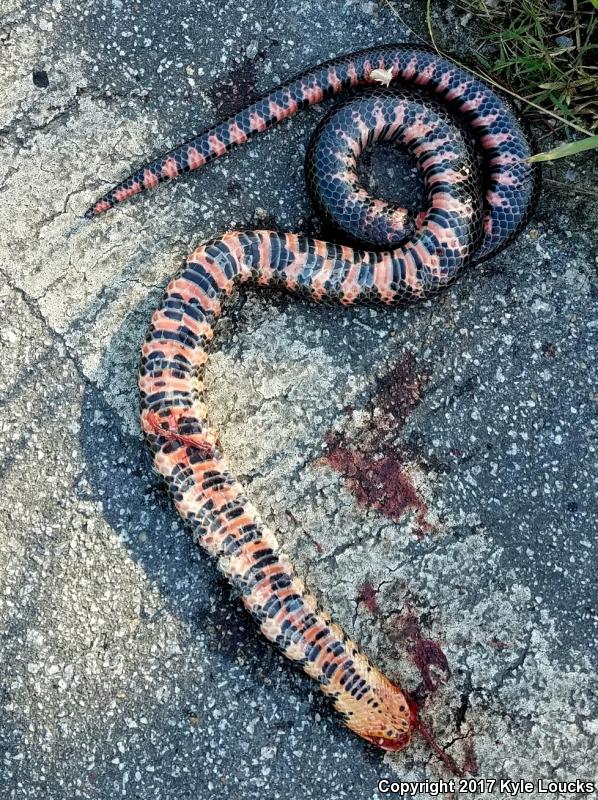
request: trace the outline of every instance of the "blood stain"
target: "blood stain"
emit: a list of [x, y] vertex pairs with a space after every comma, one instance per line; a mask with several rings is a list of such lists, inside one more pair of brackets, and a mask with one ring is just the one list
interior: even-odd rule
[[377, 593], [375, 587], [368, 581], [366, 581], [359, 587], [357, 600], [364, 604], [371, 613], [377, 613], [379, 609], [377, 601]]

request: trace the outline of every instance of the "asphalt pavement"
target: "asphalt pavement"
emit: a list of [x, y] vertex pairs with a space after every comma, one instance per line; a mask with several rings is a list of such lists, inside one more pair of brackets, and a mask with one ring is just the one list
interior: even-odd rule
[[[435, 780], [450, 777], [424, 742], [387, 757], [343, 729], [313, 683], [262, 641], [228, 585], [184, 530], [145, 452], [137, 421], [136, 374], [139, 344], [165, 284], [191, 248], [233, 226], [319, 232], [302, 176], [306, 143], [327, 105], [315, 107], [204, 169], [81, 226], [78, 219], [94, 199], [134, 168], [307, 66], [372, 44], [411, 39], [422, 27], [422, 3], [397, 3], [403, 22], [384, 3], [263, 0], [129, 3], [4, 0], [0, 13], [0, 481], [0, 796], [3, 800], [95, 798], [316, 800], [377, 798], [379, 780]], [[529, 227], [503, 254], [468, 272], [443, 296], [407, 309], [336, 309], [259, 291], [242, 292], [229, 303], [208, 369], [208, 405], [232, 465], [310, 587], [376, 663], [426, 700], [423, 716], [447, 751], [474, 776], [499, 779], [598, 780], [598, 656], [596, 372], [598, 329], [596, 160], [589, 156], [549, 166], [541, 203]], [[386, 196], [403, 197], [414, 184], [406, 160], [387, 152], [373, 156], [371, 184]], [[455, 49], [467, 35], [458, 12], [452, 12]], [[527, 797], [557, 797], [536, 788]]]

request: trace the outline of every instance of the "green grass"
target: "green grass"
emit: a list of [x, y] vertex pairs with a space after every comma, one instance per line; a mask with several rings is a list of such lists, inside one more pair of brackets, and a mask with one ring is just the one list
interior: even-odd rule
[[546, 152], [537, 154], [528, 159], [531, 163], [536, 163], [557, 160], [561, 158], [569, 158], [579, 153], [598, 148], [598, 135], [589, 136], [577, 141], [564, 144]]
[[[425, 0], [426, 35], [415, 34], [421, 40], [433, 45], [437, 51], [449, 54], [454, 48], [452, 32], [443, 37], [443, 25], [434, 26], [433, 18], [448, 12], [460, 12], [464, 18], [469, 46], [465, 56], [469, 68], [522, 102], [554, 131], [555, 128], [574, 129], [588, 136], [598, 129], [598, 0], [455, 0], [448, 5], [441, 0]], [[383, 0], [402, 25], [408, 24], [398, 12], [396, 0]], [[560, 3], [564, 6], [561, 10], [555, 10]]]
[[559, 4], [548, 0], [456, 0], [455, 5], [470, 15], [470, 24], [474, 22], [478, 35], [474, 35], [470, 54], [494, 79], [504, 83], [524, 99], [543, 109], [549, 110], [563, 123], [571, 123], [579, 130], [589, 134], [598, 130], [598, 0], [572, 0], [564, 2], [562, 10], [555, 10]]

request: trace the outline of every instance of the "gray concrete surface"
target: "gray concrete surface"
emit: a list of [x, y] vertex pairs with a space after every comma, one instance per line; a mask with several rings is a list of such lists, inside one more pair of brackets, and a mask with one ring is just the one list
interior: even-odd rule
[[[268, 223], [285, 230], [315, 230], [301, 172], [305, 143], [324, 109], [314, 108], [196, 175], [156, 191], [73, 233], [75, 220], [95, 197], [135, 166], [310, 63], [372, 43], [406, 39], [408, 33], [384, 4], [269, 0], [223, 3], [4, 1], [0, 19], [1, 456], [0, 575], [0, 798], [78, 798], [375, 798], [378, 780], [448, 777], [421, 740], [399, 755], [384, 757], [342, 729], [309, 680], [282, 660], [258, 635], [209, 559], [194, 549], [150, 466], [137, 430], [135, 384], [138, 346], [162, 288], [189, 249], [228, 227]], [[424, 717], [456, 760], [487, 778], [597, 780], [596, 383], [597, 314], [595, 161], [588, 157], [548, 168], [549, 183], [531, 227], [499, 258], [469, 273], [438, 300], [402, 311], [320, 309], [287, 297], [251, 292], [234, 300], [223, 323], [209, 370], [209, 404], [234, 467], [315, 593], [377, 663], [427, 699]], [[397, 187], [400, 163], [376, 160], [377, 181]], [[415, 30], [421, 29], [422, 5], [405, 2], [400, 13]]]

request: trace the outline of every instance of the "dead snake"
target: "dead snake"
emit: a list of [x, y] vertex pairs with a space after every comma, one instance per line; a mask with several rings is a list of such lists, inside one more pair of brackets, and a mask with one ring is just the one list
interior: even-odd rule
[[[142, 427], [158, 472], [164, 477], [179, 513], [236, 588], [264, 635], [316, 680], [350, 729], [371, 743], [389, 751], [407, 746], [414, 729], [420, 730], [453, 771], [459, 771], [449, 755], [442, 753], [420, 722], [415, 704], [404, 691], [385, 677], [318, 605], [283, 553], [273, 532], [268, 529], [228, 468], [205, 407], [203, 378], [208, 351], [223, 301], [240, 282], [283, 288], [318, 301], [395, 304], [424, 299], [451, 283], [466, 263], [491, 257], [520, 231], [531, 213], [539, 186], [538, 171], [526, 161], [532, 151], [530, 140], [509, 103], [476, 76], [433, 51], [409, 44], [393, 44], [352, 53], [303, 72], [229, 118], [139, 169], [99, 199], [85, 215], [92, 218], [134, 195], [203, 165], [302, 109], [346, 90], [370, 86], [330, 112], [315, 132], [305, 165], [309, 186], [320, 213], [345, 235], [369, 248], [364, 250], [294, 234], [262, 230], [227, 233], [197, 248], [170, 284], [152, 318], [143, 347], [139, 375]], [[417, 216], [370, 196], [357, 177], [357, 160], [366, 146], [383, 141], [398, 143], [413, 155], [425, 188], [425, 209]]]

